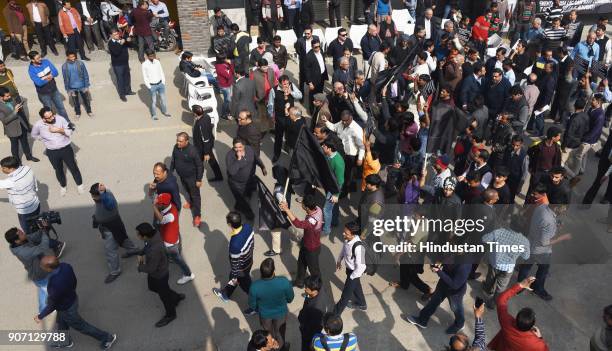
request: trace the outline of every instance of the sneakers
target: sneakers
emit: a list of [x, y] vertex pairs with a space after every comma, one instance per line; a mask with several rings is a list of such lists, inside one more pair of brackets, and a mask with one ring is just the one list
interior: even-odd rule
[[55, 344], [51, 345], [51, 348], [60, 349], [72, 348], [74, 346], [74, 342], [72, 341], [70, 341], [70, 343], [66, 345], [59, 345]]
[[158, 120], [158, 117], [156, 116], [152, 116], [151, 119], [154, 120]]
[[65, 196], [67, 192], [67, 188], [65, 187], [61, 187], [60, 190], [60, 196], [63, 197]]
[[229, 300], [230, 299], [226, 296], [224, 294], [221, 289], [215, 288], [212, 289], [212, 290], [214, 294], [220, 298], [223, 302], [228, 302]]
[[463, 329], [463, 325], [462, 327], [458, 327], [453, 324], [446, 329], [445, 333], [451, 335], [455, 334]]
[[362, 311], [366, 311], [367, 310], [367, 306], [365, 305], [357, 305], [355, 304], [351, 301], [349, 301], [346, 307], [350, 309], [357, 309]]
[[102, 349], [105, 350], [109, 350], [113, 345], [116, 341], [117, 339], [117, 335], [112, 333], [111, 340], [107, 341], [102, 344]]
[[177, 280], [177, 284], [181, 285], [185, 284], [190, 281], [194, 280], [195, 276], [193, 273], [189, 276], [184, 276], [181, 278]]
[[171, 116], [171, 114], [167, 113], [162, 113], [165, 117], [170, 118]]
[[87, 113], [88, 117], [93, 118], [94, 116], [94, 114], [92, 113]]
[[278, 253], [277, 253], [273, 250], [269, 250], [265, 252], [264, 255], [268, 257], [272, 257], [280, 254]]
[[244, 315], [247, 316], [253, 316], [257, 314], [258, 312], [255, 310], [249, 307], [250, 308], [245, 309], [243, 312]]
[[122, 273], [117, 273], [119, 274], [110, 274], [105, 278], [104, 283], [107, 284], [114, 282], [119, 276]]
[[64, 242], [59, 242], [59, 244], [54, 250], [55, 256], [58, 258], [60, 258], [66, 246], [66, 243]]
[[196, 216], [195, 218], [194, 216], [193, 223], [194, 227], [199, 227], [201, 223], [201, 218], [200, 216]]
[[427, 327], [427, 325], [425, 323], [421, 322], [419, 318], [416, 316], [404, 316], [402, 318], [411, 324], [415, 325], [420, 328], [422, 329], [426, 329]]
[[83, 194], [85, 190], [82, 184], [77, 186], [77, 190], [79, 194]]

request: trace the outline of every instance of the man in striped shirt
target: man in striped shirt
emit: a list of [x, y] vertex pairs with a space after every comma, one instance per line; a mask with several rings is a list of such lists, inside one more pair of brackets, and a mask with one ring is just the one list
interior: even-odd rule
[[330, 312], [328, 312], [324, 317], [324, 334], [320, 334], [314, 337], [312, 341], [312, 349], [315, 351], [353, 351], [358, 350], [357, 338], [354, 333], [342, 333], [343, 326], [343, 322], [340, 316]]
[[[250, 271], [253, 264], [254, 238], [253, 230], [251, 224], [243, 223], [240, 213], [236, 211], [231, 211], [226, 217], [226, 221], [230, 228], [231, 234], [229, 245], [230, 273], [229, 281], [223, 289], [213, 288], [212, 291], [216, 295], [224, 302], [228, 302], [238, 285], [248, 295], [252, 281], [250, 275]], [[254, 314], [253, 310], [249, 308], [243, 312], [249, 315]]]
[[550, 49], [555, 50], [562, 46], [563, 42], [566, 38], [567, 32], [565, 28], [561, 27], [561, 18], [554, 18], [552, 21], [552, 26], [544, 30], [544, 35], [546, 48]]
[[9, 176], [5, 179], [0, 180], [0, 189], [7, 189], [9, 201], [16, 209], [20, 224], [24, 232], [31, 233], [30, 227], [27, 223], [27, 218], [37, 216], [40, 212], [40, 203], [36, 193], [38, 189], [36, 179], [32, 170], [29, 166], [20, 166], [19, 160], [12, 156], [8, 156], [0, 160], [1, 171]]

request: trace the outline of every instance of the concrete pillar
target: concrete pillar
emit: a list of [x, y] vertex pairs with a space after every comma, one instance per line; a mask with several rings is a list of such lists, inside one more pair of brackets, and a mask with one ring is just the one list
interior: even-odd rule
[[209, 21], [207, 5], [207, 0], [176, 0], [179, 18], [179, 22], [184, 50], [190, 51], [199, 56], [207, 56], [211, 40], [209, 28]]

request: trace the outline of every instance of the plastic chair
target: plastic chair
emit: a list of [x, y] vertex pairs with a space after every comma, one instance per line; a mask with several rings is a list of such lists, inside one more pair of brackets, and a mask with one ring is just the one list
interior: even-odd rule
[[352, 25], [349, 30], [349, 36], [351, 39], [353, 43], [353, 47], [356, 49], [361, 49], [360, 42], [362, 38], [366, 35], [368, 29], [368, 25]]

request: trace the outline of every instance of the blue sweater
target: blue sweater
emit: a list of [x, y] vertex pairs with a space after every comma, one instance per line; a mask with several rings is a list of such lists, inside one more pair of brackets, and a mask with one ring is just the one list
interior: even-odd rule
[[605, 114], [603, 108], [598, 108], [596, 109], [592, 109], [589, 112], [589, 130], [584, 136], [582, 140], [584, 143], [591, 144], [595, 144], [599, 139], [602, 133], [603, 128], [605, 123]]
[[47, 304], [38, 317], [40, 320], [44, 318], [55, 310], [62, 311], [66, 310], [74, 304], [77, 298], [76, 290], [77, 280], [71, 265], [66, 263], [60, 263], [59, 267], [50, 274], [47, 289], [48, 295]]
[[168, 174], [167, 178], [163, 181], [156, 184], [156, 194], [168, 193], [171, 195], [173, 204], [177, 207], [177, 211], [181, 209], [181, 202], [179, 189], [178, 184], [176, 179], [173, 174]]
[[229, 244], [230, 272], [230, 279], [242, 277], [249, 274], [253, 263], [254, 239], [253, 229], [251, 225], [244, 223], [239, 232], [231, 236]]
[[67, 91], [81, 90], [90, 87], [89, 77], [87, 69], [85, 65], [82, 61], [77, 61], [72, 62], [68, 61], [62, 65], [62, 73], [64, 81], [64, 85], [66, 90]]
[[54, 65], [47, 59], [42, 59], [41, 65], [37, 66], [31, 63], [30, 64], [28, 70], [29, 75], [32, 81], [34, 82], [35, 86], [39, 88], [44, 86], [49, 83], [48, 81], [41, 79], [49, 73], [51, 73], [52, 77], [57, 77], [58, 71]]
[[438, 271], [437, 273], [440, 279], [436, 288], [441, 288], [446, 292], [446, 296], [457, 295], [461, 295], [465, 293], [468, 278], [472, 268], [472, 264], [452, 264], [448, 265], [444, 265], [442, 270]]

